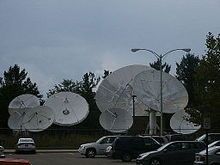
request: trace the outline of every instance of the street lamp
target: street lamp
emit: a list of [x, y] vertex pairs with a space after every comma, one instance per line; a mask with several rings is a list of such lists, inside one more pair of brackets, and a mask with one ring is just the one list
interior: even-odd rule
[[160, 54], [160, 55], [157, 53], [149, 49], [145, 49], [135, 48], [136, 49], [131, 49], [132, 52], [143, 51], [141, 50], [149, 52], [155, 55], [155, 57], [159, 60], [160, 70], [160, 111], [161, 115], [160, 122], [160, 134], [162, 137], [163, 133], [163, 100], [162, 85], [162, 63], [163, 57], [167, 56], [166, 55], [175, 51], [183, 51], [188, 53], [192, 50], [188, 48], [182, 49], [174, 49], [167, 52], [163, 54]]

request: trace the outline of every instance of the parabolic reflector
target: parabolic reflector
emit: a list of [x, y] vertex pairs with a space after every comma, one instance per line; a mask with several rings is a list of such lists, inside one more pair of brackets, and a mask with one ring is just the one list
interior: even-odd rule
[[89, 112], [89, 107], [87, 101], [81, 96], [77, 94], [70, 92], [60, 92], [49, 97], [46, 101], [44, 105], [51, 108], [54, 112], [55, 116], [54, 124], [60, 125], [63, 126], [70, 126], [78, 124], [84, 120], [87, 116]]
[[10, 116], [8, 120], [8, 126], [10, 129], [17, 130], [24, 130], [23, 121], [24, 116], [26, 115], [26, 110], [28, 109], [24, 108], [22, 110], [21, 108], [19, 112], [17, 111], [13, 112]]
[[[142, 101], [145, 105], [150, 107], [152, 109], [158, 111], [160, 111], [160, 98], [161, 94], [160, 89], [160, 72], [156, 70], [148, 70], [142, 72], [135, 76], [133, 87], [133, 91], [135, 95], [137, 95], [138, 99]], [[172, 76], [164, 72], [162, 74], [162, 85], [163, 107], [163, 113], [174, 113], [180, 110], [185, 108], [188, 102], [188, 94], [185, 88], [182, 84], [180, 84], [182, 83]]]
[[195, 132], [201, 128], [201, 125], [199, 125], [189, 121], [190, 116], [189, 114], [184, 111], [186, 110], [181, 110], [179, 111], [178, 111], [171, 117], [170, 122], [170, 126], [172, 129], [174, 131], [178, 133], [186, 134], [190, 134]]
[[54, 118], [55, 118], [54, 115], [53, 110], [51, 108], [44, 106], [39, 106], [34, 108], [33, 108], [27, 112], [23, 119], [23, 125], [25, 128], [31, 132], [38, 132], [42, 131], [46, 129], [53, 124]]
[[[124, 109], [128, 111], [132, 114], [132, 107], [133, 81], [135, 76], [141, 72], [152, 69], [150, 67], [143, 65], [130, 65], [119, 69], [113, 72], [104, 79], [99, 86], [95, 97], [97, 106], [101, 112], [104, 112], [109, 109], [114, 108]], [[141, 114], [141, 113], [145, 114], [144, 110], [148, 108], [140, 109], [138, 107], [144, 108], [143, 107], [139, 106], [134, 110], [141, 112], [136, 114]], [[140, 102], [137, 103], [140, 104]]]
[[133, 123], [133, 119], [130, 113], [129, 114], [126, 110], [118, 108], [112, 108], [108, 110], [107, 110], [101, 114], [99, 120], [101, 125], [104, 129], [109, 131], [111, 132], [118, 133], [127, 131], [132, 125]]
[[40, 101], [39, 100], [35, 95], [29, 94], [23, 94], [21, 95], [20, 95], [14, 98], [10, 103], [8, 107], [9, 114], [11, 114], [15, 112], [16, 111], [20, 111], [20, 109], [29, 108], [31, 108], [36, 107], [40, 105]]

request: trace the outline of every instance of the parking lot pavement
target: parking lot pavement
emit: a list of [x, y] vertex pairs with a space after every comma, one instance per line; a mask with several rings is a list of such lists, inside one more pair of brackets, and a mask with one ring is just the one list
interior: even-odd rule
[[[38, 153], [75, 153], [79, 151], [76, 149], [39, 149], [35, 151]], [[15, 153], [15, 149], [5, 149], [4, 152], [5, 153], [7, 154], [8, 152], [8, 154]]]
[[107, 158], [104, 156], [98, 156], [94, 158], [86, 158], [78, 153], [74, 152], [70, 152], [68, 153], [45, 153], [27, 154], [20, 154], [8, 153], [7, 152], [6, 157], [15, 158], [27, 159], [28, 160], [33, 164], [31, 165], [51, 165], [49, 164], [58, 165], [70, 165], [74, 164], [89, 165], [117, 165], [121, 164], [126, 165], [126, 164], [131, 165], [135, 165], [135, 160], [131, 162], [127, 163], [123, 162], [120, 160], [114, 160]]

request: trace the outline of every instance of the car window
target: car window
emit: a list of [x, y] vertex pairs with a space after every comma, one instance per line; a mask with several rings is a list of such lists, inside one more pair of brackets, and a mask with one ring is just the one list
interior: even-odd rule
[[146, 146], [150, 146], [154, 144], [156, 144], [156, 143], [153, 139], [149, 138], [144, 138], [144, 145]]
[[109, 143], [113, 143], [113, 142], [115, 139], [115, 137], [109, 137], [108, 142]]
[[190, 146], [191, 144], [191, 148], [196, 149], [201, 149], [205, 148], [205, 144], [197, 142], [195, 143], [191, 143]]
[[141, 138], [134, 138], [132, 141], [132, 148], [139, 149], [140, 149], [144, 148], [145, 144], [144, 145], [144, 140]]
[[171, 144], [165, 148], [169, 151], [177, 151], [182, 149], [182, 147], [181, 143], [174, 143], [172, 144]]
[[182, 150], [187, 150], [191, 148], [190, 143], [184, 143], [183, 141], [181, 148], [182, 146]]
[[109, 143], [110, 139], [109, 137], [105, 138], [100, 141], [100, 144], [104, 144]]

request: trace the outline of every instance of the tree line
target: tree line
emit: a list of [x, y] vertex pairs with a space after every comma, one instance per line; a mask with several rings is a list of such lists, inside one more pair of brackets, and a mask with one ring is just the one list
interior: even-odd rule
[[[206, 49], [205, 53], [199, 56], [189, 53], [182, 57], [180, 63], [176, 63], [176, 77], [185, 87], [188, 93], [189, 99], [186, 109], [191, 115], [191, 121], [201, 124], [203, 121], [204, 116], [210, 116], [212, 128], [220, 128], [218, 121], [220, 118], [220, 35], [215, 36], [211, 33], [208, 33], [205, 40]], [[8, 105], [12, 99], [19, 95], [27, 93], [35, 95], [41, 100], [41, 105], [44, 102], [43, 95], [39, 92], [37, 84], [32, 82], [25, 69], [21, 69], [17, 63], [13, 66], [10, 66], [8, 70], [3, 72], [3, 77], [0, 77], [0, 128], [7, 128], [7, 121], [9, 116], [8, 111]], [[77, 128], [94, 129], [101, 129], [99, 122], [99, 118], [100, 112], [95, 102], [95, 90], [100, 80], [108, 76], [111, 72], [105, 69], [102, 77], [97, 76], [92, 72], [85, 73], [82, 78], [82, 80], [74, 81], [71, 79], [65, 79], [47, 92], [47, 97], [62, 91], [70, 91], [81, 95], [87, 100], [90, 110], [89, 116], [81, 124], [77, 125]], [[164, 72], [169, 73], [171, 66], [165, 62], [162, 67]], [[154, 63], [150, 63], [150, 67], [160, 70], [159, 61], [155, 61]]]

